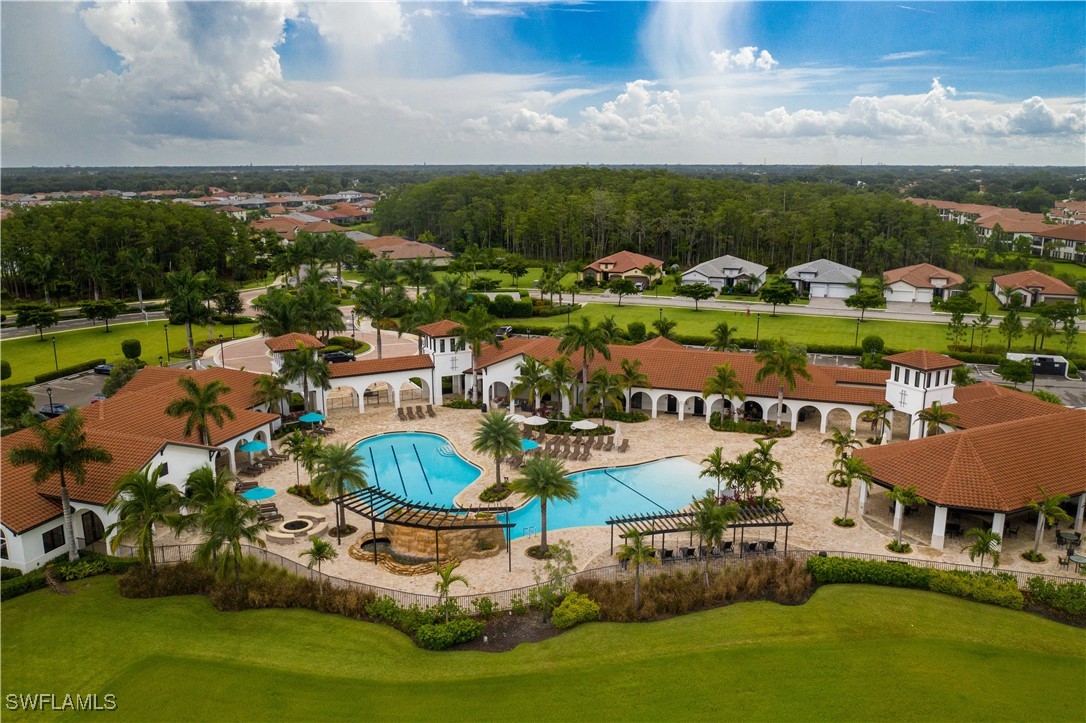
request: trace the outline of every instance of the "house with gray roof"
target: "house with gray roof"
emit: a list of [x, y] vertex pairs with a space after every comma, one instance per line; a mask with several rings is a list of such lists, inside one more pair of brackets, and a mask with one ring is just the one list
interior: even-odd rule
[[753, 294], [765, 282], [767, 267], [730, 255], [725, 255], [701, 263], [684, 272], [681, 277], [683, 284], [707, 283], [718, 291], [730, 291], [738, 284], [745, 284]]
[[810, 298], [846, 298], [854, 294], [861, 274], [859, 270], [825, 259], [820, 259], [786, 269], [783, 277], [794, 285], [799, 293], [809, 295]]

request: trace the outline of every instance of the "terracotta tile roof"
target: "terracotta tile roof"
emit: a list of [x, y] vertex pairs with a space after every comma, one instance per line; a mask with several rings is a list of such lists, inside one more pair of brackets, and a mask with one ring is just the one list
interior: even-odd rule
[[425, 354], [407, 356], [391, 357], [380, 359], [367, 359], [350, 362], [342, 362], [329, 365], [331, 378], [340, 378], [390, 372], [433, 368], [433, 361], [430, 356]]
[[257, 230], [262, 230], [269, 229], [281, 234], [285, 234], [293, 232], [298, 228], [304, 225], [302, 221], [285, 216], [275, 216], [268, 218], [258, 219], [250, 222], [249, 226]]
[[1030, 394], [988, 382], [981, 383], [955, 389], [955, 403], [943, 406], [945, 410], [956, 415], [951, 425], [961, 429], [968, 429], [993, 424], [1034, 418], [1067, 411], [1063, 406], [1044, 401]]
[[659, 336], [640, 343], [636, 345], [638, 348], [651, 349], [684, 349], [685, 347], [679, 343], [662, 336]]
[[302, 333], [291, 332], [287, 334], [265, 340], [265, 344], [272, 352], [277, 353], [292, 351], [296, 351], [299, 343], [303, 343], [308, 348], [318, 349], [324, 347], [324, 343], [314, 336]]
[[319, 233], [340, 232], [344, 231], [341, 227], [327, 221], [322, 220], [315, 222], [307, 223], [295, 230], [295, 233], [302, 231], [315, 234]]
[[1077, 224], [1046, 224], [1032, 234], [1036, 237], [1049, 238], [1071, 241], [1082, 242], [1086, 242], [1086, 224], [1079, 223]]
[[944, 355], [922, 349], [905, 352], [884, 357], [884, 361], [905, 366], [923, 371], [931, 371], [952, 368], [962, 365], [962, 361]]
[[1044, 295], [1064, 295], [1073, 297], [1077, 295], [1075, 290], [1064, 282], [1032, 269], [994, 277], [993, 282], [1004, 288], [1028, 290], [1038, 287]]
[[266, 209], [270, 215], [274, 216], [289, 213], [285, 206], [281, 205], [272, 205]]
[[1019, 211], [1015, 209], [1007, 209], [1001, 208], [993, 212], [984, 214], [975, 220], [974, 224], [979, 227], [993, 230], [997, 224], [1004, 231], [1008, 233], [1032, 233], [1044, 227], [1044, 215]]
[[1040, 417], [994, 424], [907, 442], [861, 449], [854, 454], [873, 468], [875, 479], [884, 486], [915, 486], [921, 496], [931, 503], [953, 507], [1006, 512], [1021, 510], [1039, 497], [1038, 486], [1043, 486], [1048, 493], [1074, 495], [1086, 492], [1086, 445], [1068, 442], [1086, 439], [1086, 411], [1065, 409], [1061, 412]]
[[451, 258], [452, 254], [442, 249], [426, 244], [396, 236], [383, 236], [377, 238], [358, 240], [358, 245], [372, 252], [379, 257], [394, 260], [405, 260], [417, 258]]
[[937, 288], [931, 281], [932, 278], [947, 278], [947, 283], [939, 288], [951, 288], [963, 282], [964, 278], [958, 274], [927, 263], [923, 263], [890, 270], [883, 273], [884, 283], [889, 284], [903, 281], [916, 288]]
[[417, 331], [425, 335], [432, 337], [441, 337], [453, 335], [455, 329], [459, 329], [460, 325], [456, 322], [446, 319], [418, 327]]
[[604, 264], [615, 264], [606, 270], [609, 273], [624, 273], [639, 270], [650, 263], [661, 269], [665, 263], [661, 260], [629, 251], [621, 251], [597, 260], [586, 266], [584, 270], [592, 270], [602, 273]]

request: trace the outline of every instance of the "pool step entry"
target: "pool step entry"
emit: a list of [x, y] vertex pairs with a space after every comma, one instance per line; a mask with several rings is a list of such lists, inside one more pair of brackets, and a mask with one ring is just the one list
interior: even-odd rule
[[454, 456], [456, 453], [451, 443], [448, 442], [439, 447], [438, 451], [442, 456], [449, 457]]

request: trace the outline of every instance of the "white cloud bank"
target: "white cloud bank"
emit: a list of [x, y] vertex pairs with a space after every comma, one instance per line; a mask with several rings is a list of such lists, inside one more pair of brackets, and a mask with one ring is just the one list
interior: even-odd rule
[[759, 50], [757, 46], [746, 46], [732, 53], [728, 48], [718, 52], [714, 51], [709, 54], [714, 68], [719, 72], [726, 72], [733, 69], [749, 71], [754, 70], [768, 71], [780, 63], [765, 49]]

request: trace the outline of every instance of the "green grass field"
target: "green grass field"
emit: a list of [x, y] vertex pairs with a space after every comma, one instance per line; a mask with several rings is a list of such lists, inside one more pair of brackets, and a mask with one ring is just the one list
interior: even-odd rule
[[[105, 576], [71, 584], [76, 594], [63, 597], [45, 589], [2, 604], [2, 693], [114, 693], [118, 708], [112, 717], [125, 720], [499, 720], [702, 720], [728, 718], [768, 720], [1026, 720], [1079, 718], [1086, 689], [1086, 632], [1025, 614], [926, 592], [846, 585], [824, 587], [802, 607], [751, 602], [651, 624], [588, 624], [553, 639], [500, 654], [420, 651], [403, 635], [387, 627], [297, 609], [220, 613], [200, 596], [127, 601], [116, 594], [116, 578]], [[50, 719], [51, 715], [5, 712], [5, 720]]]
[[[104, 326], [52, 333], [47, 329], [44, 342], [39, 341], [38, 336], [0, 341], [0, 356], [11, 364], [13, 376], [5, 382], [13, 384], [33, 381], [34, 376], [55, 370], [51, 337], [56, 336], [57, 363], [62, 368], [99, 358], [115, 361], [122, 358], [121, 342], [127, 339], [140, 339], [142, 347], [141, 358], [150, 363], [156, 363], [159, 356], [164, 355], [166, 346], [165, 322], [158, 320], [145, 325], [141, 322], [110, 325], [110, 333], [105, 333]], [[253, 334], [251, 324], [240, 324], [233, 328], [228, 325], [215, 325], [214, 338], [221, 334], [228, 341], [234, 332], [239, 339]], [[186, 347], [185, 327], [170, 325], [168, 335], [171, 350], [177, 351]], [[200, 326], [193, 329], [195, 342], [207, 338], [207, 326]]]
[[[827, 317], [788, 315], [784, 306], [779, 308], [776, 318], [764, 311], [759, 317], [753, 310], [749, 317], [742, 311], [700, 310], [663, 307], [663, 316], [678, 323], [676, 331], [680, 334], [708, 335], [714, 326], [723, 321], [739, 329], [739, 337], [754, 339], [756, 335], [761, 339], [782, 337], [791, 342], [852, 345], [856, 337], [857, 325], [855, 319]], [[872, 334], [881, 336], [889, 348], [904, 350], [923, 348], [935, 351], [946, 351], [946, 324], [878, 320], [878, 312], [868, 312], [867, 318], [859, 327], [859, 338]], [[652, 332], [651, 323], [660, 316], [659, 307], [591, 303], [571, 315], [572, 321], [584, 314], [595, 322], [611, 315], [623, 327], [633, 321], [640, 321]], [[514, 324], [528, 324], [535, 327], [558, 328], [566, 324], [566, 316], [508, 320]], [[1021, 336], [1011, 349], [1024, 352], [1031, 351], [1033, 337]], [[1045, 348], [1054, 353], [1064, 353], [1060, 337], [1050, 337]], [[993, 327], [987, 338], [987, 344], [1005, 348], [1005, 342]], [[1080, 334], [1074, 346], [1078, 354], [1086, 350], [1086, 335]]]

